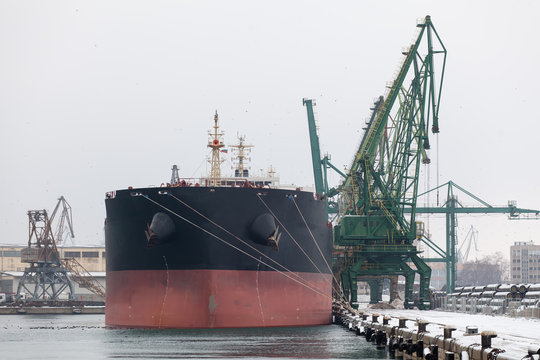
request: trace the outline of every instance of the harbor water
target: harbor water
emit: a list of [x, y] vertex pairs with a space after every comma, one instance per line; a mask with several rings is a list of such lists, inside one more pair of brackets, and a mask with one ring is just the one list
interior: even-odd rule
[[334, 359], [387, 359], [386, 351], [377, 349], [363, 338], [336, 325], [305, 327], [275, 328], [219, 329], [172, 330], [128, 329], [107, 329], [104, 324], [104, 315], [5, 315], [0, 317], [0, 359], [56, 359], [60, 358], [93, 359], [175, 359], [183, 358], [200, 359]]

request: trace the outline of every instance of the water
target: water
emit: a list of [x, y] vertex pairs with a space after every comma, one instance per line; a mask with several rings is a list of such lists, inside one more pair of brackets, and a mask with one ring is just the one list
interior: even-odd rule
[[188, 330], [107, 329], [104, 325], [104, 315], [2, 315], [0, 319], [0, 359], [7, 359], [76, 359], [176, 359], [180, 358], [203, 359], [292, 359], [296, 358], [309, 359], [388, 359], [385, 350], [378, 350], [363, 338], [336, 325], [308, 327]]

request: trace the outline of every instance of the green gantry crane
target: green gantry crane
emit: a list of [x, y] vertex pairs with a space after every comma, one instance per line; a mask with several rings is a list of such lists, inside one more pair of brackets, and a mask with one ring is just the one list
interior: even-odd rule
[[[439, 186], [418, 195], [418, 198], [447, 187], [447, 198], [441, 206], [432, 206], [416, 207], [416, 214], [446, 214], [446, 250], [444, 250], [425, 235], [420, 239], [440, 257], [430, 258], [425, 258], [424, 261], [429, 262], [446, 262], [446, 290], [448, 294], [453, 293], [455, 289], [457, 274], [457, 260], [458, 260], [456, 248], [457, 242], [457, 214], [508, 214], [508, 219], [513, 220], [532, 219], [536, 220], [540, 219], [540, 210], [518, 208], [515, 201], [509, 201], [507, 206], [493, 206], [451, 181]], [[456, 193], [457, 189], [480, 205], [475, 206], [465, 206], [458, 199]]]
[[[426, 164], [430, 162], [426, 151], [429, 147], [428, 129], [435, 133], [439, 131], [438, 120], [439, 106], [446, 59], [446, 50], [428, 15], [418, 26], [419, 32], [415, 42], [403, 53], [404, 59], [399, 72], [393, 82], [387, 86], [387, 93], [375, 102], [360, 145], [346, 174], [339, 172], [345, 178], [337, 188], [328, 189], [327, 168], [337, 170], [326, 157], [321, 159], [313, 113], [312, 101], [303, 99], [307, 109], [317, 195], [328, 199], [328, 213], [337, 213], [333, 230], [334, 242], [334, 272], [341, 281], [341, 287], [346, 298], [353, 306], [357, 306], [357, 281], [359, 277], [369, 282], [372, 293], [378, 292], [378, 278], [405, 276], [405, 307], [410, 308], [415, 304], [422, 309], [429, 308], [429, 286], [431, 270], [419, 256], [414, 240], [422, 236], [423, 225], [415, 222], [419, 171], [422, 163]], [[413, 285], [416, 272], [420, 275], [419, 299], [413, 299]], [[442, 55], [442, 67], [436, 77], [434, 59], [437, 54]]]

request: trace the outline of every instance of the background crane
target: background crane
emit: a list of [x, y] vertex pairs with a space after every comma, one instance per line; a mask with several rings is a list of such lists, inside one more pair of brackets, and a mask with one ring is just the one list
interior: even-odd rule
[[[465, 237], [458, 250], [458, 263], [467, 263], [469, 255], [472, 245], [474, 244], [475, 251], [478, 251], [478, 231], [471, 225]], [[463, 248], [465, 244], [467, 245], [464, 253]]]
[[71, 215], [71, 208], [63, 196], [60, 196], [50, 218], [46, 210], [28, 210], [29, 226], [29, 238], [27, 248], [21, 250], [21, 261], [31, 264], [25, 270], [17, 289], [17, 299], [21, 299], [23, 294], [30, 294], [30, 299], [36, 301], [54, 301], [59, 300], [62, 294], [67, 291], [67, 298], [72, 301], [74, 297], [74, 288], [72, 280], [97, 295], [105, 298], [105, 290], [97, 280], [74, 258], [61, 260], [53, 232], [53, 221], [60, 208], [62, 208], [60, 219], [56, 227], [56, 237], [61, 239], [64, 232], [64, 227], [67, 223], [71, 237], [74, 237]]
[[[417, 207], [415, 211], [419, 214], [444, 214], [446, 218], [446, 249], [444, 250], [433, 241], [426, 236], [422, 236], [422, 241], [436, 253], [440, 257], [430, 258], [425, 258], [424, 261], [429, 262], [446, 262], [446, 289], [447, 293], [453, 293], [456, 285], [457, 269], [456, 265], [458, 260], [456, 248], [457, 242], [457, 214], [508, 214], [509, 220], [540, 219], [540, 210], [518, 208], [515, 201], [509, 201], [507, 206], [501, 206], [497, 207], [491, 205], [452, 181], [450, 181], [418, 195], [419, 198], [426, 196], [433, 192], [446, 188], [447, 192], [445, 201], [441, 205]], [[476, 202], [477, 205], [471, 206], [465, 206], [458, 198], [457, 191]]]
[[[319, 195], [328, 199], [328, 212], [337, 211], [337, 223], [333, 230], [335, 251], [334, 271], [341, 280], [341, 286], [346, 299], [355, 306], [357, 299], [357, 281], [359, 277], [367, 278], [405, 275], [405, 307], [412, 307], [414, 303], [412, 291], [416, 272], [420, 275], [420, 289], [417, 304], [420, 308], [429, 308], [429, 286], [431, 270], [419, 256], [414, 241], [422, 235], [423, 225], [416, 222], [416, 204], [420, 166], [431, 163], [426, 151], [430, 148], [428, 133], [429, 127], [435, 133], [439, 132], [438, 113], [447, 52], [430, 19], [427, 15], [417, 26], [419, 31], [415, 41], [404, 53], [403, 62], [393, 82], [387, 85], [387, 93], [376, 100], [359, 147], [346, 174], [341, 173], [343, 181], [337, 188], [329, 189], [325, 174], [328, 166], [334, 168], [327, 157], [321, 160], [311, 100], [303, 100], [307, 108], [316, 190]], [[435, 76], [435, 55], [442, 55], [442, 66]], [[378, 291], [377, 281], [371, 281], [371, 291]], [[410, 268], [409, 263], [413, 263], [415, 268]]]
[[[60, 207], [61, 209], [60, 217], [56, 227], [55, 236], [55, 241], [57, 246], [62, 246], [64, 243], [64, 236], [69, 235], [72, 240], [75, 236], [72, 223], [72, 211], [71, 207], [62, 195], [58, 200], [58, 202], [50, 217], [50, 221], [52, 224]], [[65, 234], [66, 226], [69, 234]]]

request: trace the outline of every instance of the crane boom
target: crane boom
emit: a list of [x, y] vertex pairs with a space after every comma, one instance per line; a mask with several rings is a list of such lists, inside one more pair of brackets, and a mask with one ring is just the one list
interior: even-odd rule
[[313, 106], [315, 105], [313, 99], [303, 99], [303, 105], [306, 106], [308, 121], [310, 139], [312, 159], [314, 175], [315, 186], [316, 192], [318, 195], [322, 196], [325, 191], [325, 187], [323, 181], [322, 166], [320, 150], [319, 139], [317, 134], [317, 130], [314, 117]]
[[[430, 147], [428, 135], [430, 126], [432, 132], [437, 133], [439, 129], [438, 112], [447, 51], [433, 26], [430, 16], [426, 16], [423, 22], [418, 25], [419, 31], [415, 41], [407, 50], [398, 74], [388, 88], [386, 96], [378, 98], [372, 109], [372, 114], [363, 137], [343, 182], [336, 191], [339, 196], [339, 220], [334, 229], [334, 244], [340, 248], [342, 261], [336, 265], [336, 271], [341, 274], [343, 292], [355, 303], [356, 299], [356, 280], [358, 276], [403, 275], [406, 279], [405, 307], [413, 307], [412, 288], [415, 272], [420, 275], [420, 294], [417, 304], [421, 309], [429, 306], [429, 285], [431, 270], [419, 256], [414, 241], [421, 237], [422, 225], [415, 222], [420, 165], [430, 163], [427, 151]], [[434, 58], [435, 54], [442, 54], [442, 64], [439, 76], [435, 76], [435, 65]], [[416, 265], [414, 270], [409, 265], [410, 261]]]
[[53, 210], [50, 221], [51, 221], [51, 225], [61, 205], [62, 207], [60, 218], [56, 227], [55, 238], [56, 244], [61, 246], [63, 244], [65, 227], [67, 221], [67, 224], [71, 238], [75, 237], [72, 222], [72, 208], [63, 196], [60, 196], [54, 210]]

